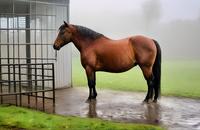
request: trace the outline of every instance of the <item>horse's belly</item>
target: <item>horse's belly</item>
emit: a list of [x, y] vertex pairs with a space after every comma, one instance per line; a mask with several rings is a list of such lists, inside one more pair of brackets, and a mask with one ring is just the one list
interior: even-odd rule
[[124, 72], [130, 69], [134, 66], [135, 66], [135, 62], [129, 59], [128, 61], [123, 59], [123, 60], [118, 59], [120, 58], [115, 59], [111, 58], [113, 59], [106, 60], [99, 63], [99, 67], [97, 64], [97, 69], [100, 71], [113, 72], [115, 73]]
[[118, 67], [114, 66], [113, 68], [105, 67], [102, 71], [110, 72], [117, 73], [123, 72], [127, 71], [133, 67], [134, 65], [127, 67], [120, 67], [122, 66]]
[[97, 52], [97, 65], [98, 70], [110, 72], [123, 72], [128, 70], [134, 66], [135, 64], [135, 57], [132, 46], [128, 41], [123, 41], [125, 42], [116, 43], [112, 43], [106, 44], [105, 42], [104, 48], [98, 47]]

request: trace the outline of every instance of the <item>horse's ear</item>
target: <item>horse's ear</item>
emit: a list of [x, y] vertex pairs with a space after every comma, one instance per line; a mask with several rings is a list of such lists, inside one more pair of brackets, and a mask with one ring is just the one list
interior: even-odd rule
[[68, 23], [64, 21], [64, 25], [67, 27], [70, 25]]

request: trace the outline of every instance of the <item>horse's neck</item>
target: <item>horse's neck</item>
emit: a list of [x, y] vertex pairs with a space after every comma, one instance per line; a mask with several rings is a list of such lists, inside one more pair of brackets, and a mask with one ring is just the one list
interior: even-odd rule
[[[91, 45], [94, 41], [95, 40], [90, 40], [92, 39], [85, 37], [80, 36], [82, 35], [76, 34], [72, 36], [72, 41], [76, 47], [80, 52], [83, 52], [85, 49], [86, 48]], [[108, 39], [110, 39], [106, 37], [102, 35], [103, 38]], [[96, 41], [98, 39], [97, 37]]]
[[73, 37], [72, 40], [72, 41], [77, 49], [81, 52], [89, 45], [89, 41], [86, 40], [86, 39], [76, 36], [77, 37]]

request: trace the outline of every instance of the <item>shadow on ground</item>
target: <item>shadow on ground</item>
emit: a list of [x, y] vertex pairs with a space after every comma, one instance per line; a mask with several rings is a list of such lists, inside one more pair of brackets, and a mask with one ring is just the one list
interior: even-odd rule
[[145, 93], [126, 92], [106, 90], [98, 90], [98, 96], [96, 101], [92, 100], [89, 104], [85, 102], [87, 98], [88, 94], [88, 88], [70, 88], [68, 89], [56, 90], [56, 106], [55, 110], [57, 114], [66, 115], [79, 116], [84, 117], [99, 118], [123, 122], [138, 123], [143, 123], [159, 125], [166, 127], [170, 130], [178, 129], [185, 130], [200, 130], [200, 100], [191, 99], [183, 98], [167, 97], [163, 97], [158, 103], [143, 104], [142, 101], [145, 96]]

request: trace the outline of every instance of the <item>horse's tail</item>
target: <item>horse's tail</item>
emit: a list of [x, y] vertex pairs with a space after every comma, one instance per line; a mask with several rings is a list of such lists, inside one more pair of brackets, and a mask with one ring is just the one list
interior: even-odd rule
[[157, 52], [155, 62], [153, 66], [154, 81], [154, 87], [155, 95], [154, 99], [158, 99], [156, 98], [160, 97], [161, 89], [161, 50], [160, 46], [156, 40], [153, 40], [156, 46], [157, 50]]

